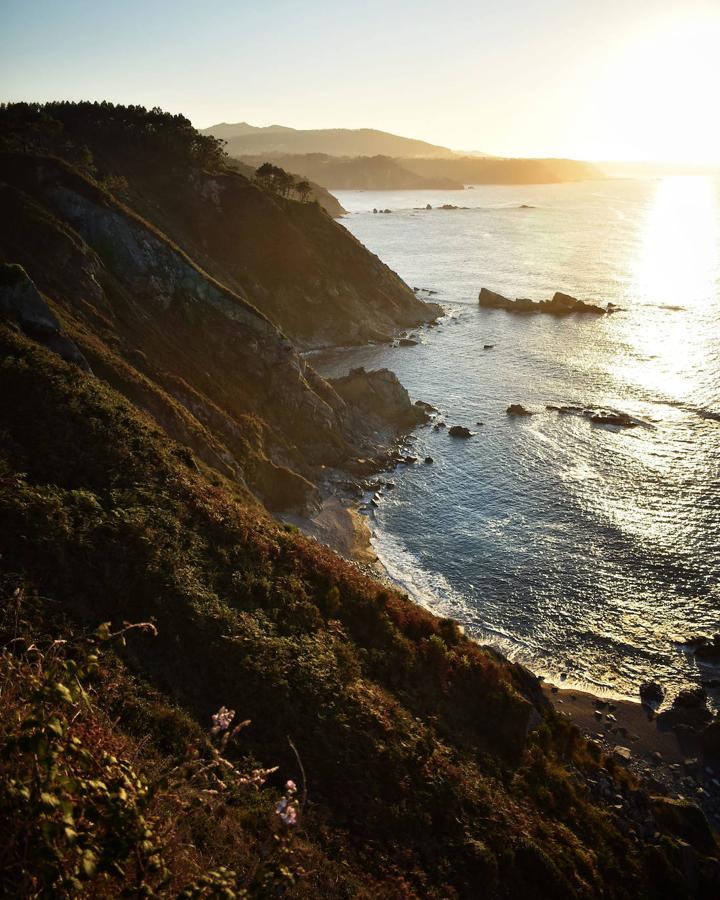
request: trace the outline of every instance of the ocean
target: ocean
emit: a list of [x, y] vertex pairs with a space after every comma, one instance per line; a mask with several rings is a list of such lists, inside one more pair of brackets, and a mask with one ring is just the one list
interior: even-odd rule
[[[467, 632], [555, 681], [636, 699], [640, 682], [653, 678], [673, 691], [708, 675], [681, 644], [692, 634], [720, 632], [720, 183], [699, 176], [521, 186], [479, 186], [463, 191], [335, 192], [349, 214], [341, 223], [412, 286], [431, 291], [447, 312], [439, 327], [416, 330], [417, 347], [370, 346], [314, 353], [311, 361], [322, 374], [334, 377], [356, 366], [392, 368], [413, 397], [436, 405], [447, 425], [466, 425], [474, 434], [469, 440], [451, 438], [444, 429], [419, 428], [407, 441], [419, 464], [398, 467], [377, 508], [369, 511], [375, 549], [391, 576], [422, 604], [461, 623]], [[478, 308], [477, 295], [483, 285], [511, 297], [548, 298], [558, 289], [588, 301], [617, 304], [623, 311], [607, 316], [525, 316]], [[547, 410], [548, 405], [622, 411], [641, 422], [631, 429], [594, 424], [585, 416]], [[516, 419], [505, 414], [509, 403], [521, 403], [535, 415]], [[469, 209], [438, 209], [445, 203]]]

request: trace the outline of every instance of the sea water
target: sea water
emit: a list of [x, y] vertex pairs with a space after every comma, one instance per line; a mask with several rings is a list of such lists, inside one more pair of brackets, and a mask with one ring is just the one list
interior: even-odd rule
[[[468, 632], [546, 675], [615, 694], [636, 697], [639, 683], [652, 677], [672, 689], [696, 683], [707, 674], [681, 644], [691, 635], [720, 631], [720, 185], [710, 177], [672, 177], [663, 179], [592, 181], [557, 185], [481, 186], [456, 192], [336, 192], [349, 214], [341, 223], [412, 286], [432, 291], [448, 313], [437, 328], [417, 330], [418, 347], [375, 346], [325, 352], [311, 358], [321, 374], [334, 377], [355, 366], [392, 368], [413, 397], [436, 405], [444, 422], [468, 426], [474, 435], [465, 441], [425, 426], [412, 435], [411, 447], [422, 462], [398, 469], [372, 518], [373, 545], [392, 577], [429, 608], [460, 621]], [[592, 303], [615, 303], [623, 310], [612, 315], [526, 316], [478, 308], [477, 293], [484, 286], [511, 297], [548, 298], [558, 289]], [[639, 420], [635, 428], [597, 425], [582, 415], [562, 415], [546, 405], [621, 411]], [[521, 403], [535, 415], [514, 419], [505, 412], [510, 403]], [[444, 203], [469, 209], [439, 209]]]

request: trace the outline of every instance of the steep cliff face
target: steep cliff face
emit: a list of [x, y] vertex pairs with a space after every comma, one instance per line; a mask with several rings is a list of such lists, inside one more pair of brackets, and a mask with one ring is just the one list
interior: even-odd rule
[[246, 297], [278, 325], [301, 348], [360, 343], [388, 339], [396, 331], [436, 317], [441, 309], [418, 299], [401, 279], [315, 204], [303, 204], [266, 193], [239, 174], [195, 172], [185, 178], [172, 173], [134, 178], [132, 206], [190, 252], [210, 273]]
[[233, 168], [215, 139], [198, 134], [186, 119], [156, 110], [89, 103], [59, 103], [42, 105], [12, 104], [0, 110], [0, 148], [28, 154], [58, 156], [94, 180], [183, 248], [205, 271], [251, 302], [301, 348], [387, 339], [397, 330], [437, 316], [439, 307], [418, 300], [404, 282], [315, 203], [304, 203], [271, 194]]
[[[339, 465], [350, 456], [379, 449], [362, 420], [297, 353], [290, 342], [264, 314], [210, 276], [164, 234], [67, 165], [55, 159], [6, 154], [2, 163], [5, 183], [0, 190], [0, 256], [22, 265], [34, 285], [46, 298], [48, 310], [97, 375], [107, 380], [162, 424], [169, 434], [192, 449], [202, 462], [252, 490], [271, 509], [302, 508], [314, 502], [313, 468], [323, 464]], [[199, 203], [215, 206], [199, 192]]]

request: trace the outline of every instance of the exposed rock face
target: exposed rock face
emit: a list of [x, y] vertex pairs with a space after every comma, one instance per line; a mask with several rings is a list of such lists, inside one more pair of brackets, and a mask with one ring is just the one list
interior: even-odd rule
[[486, 288], [482, 288], [479, 294], [479, 305], [484, 308], [499, 309], [517, 313], [543, 313], [555, 315], [566, 315], [570, 313], [589, 313], [601, 315], [612, 311], [616, 308], [611, 304], [605, 307], [587, 303], [562, 292], [556, 292], [551, 300], [534, 301], [530, 299], [522, 298], [512, 300]]
[[52, 312], [23, 268], [19, 265], [5, 264], [0, 266], [0, 317], [5, 316], [17, 322], [26, 334], [43, 344], [62, 358], [79, 366], [89, 372], [90, 366], [73, 341], [64, 335], [59, 321]]
[[471, 431], [465, 426], [456, 425], [448, 428], [448, 435], [452, 437], [465, 438], [471, 437]]
[[[3, 160], [3, 177], [6, 183], [0, 190], [0, 254], [22, 264], [37, 288], [28, 280], [9, 297], [35, 331], [34, 336], [68, 355], [74, 345], [99, 377], [104, 378], [152, 416], [175, 439], [187, 445], [203, 462], [252, 490], [270, 510], [302, 509], [317, 504], [313, 468], [320, 464], [340, 465], [357, 455], [377, 453], [381, 436], [330, 387], [298, 354], [270, 320], [239, 295], [213, 279], [161, 232], [59, 160], [12, 155]], [[64, 333], [38, 291], [42, 292], [63, 316]], [[214, 209], [216, 204], [209, 193], [203, 203]], [[421, 413], [406, 417], [414, 425]]]
[[339, 396], [353, 407], [361, 412], [369, 422], [373, 422], [377, 428], [390, 428], [396, 431], [405, 430], [427, 421], [427, 414], [423, 408], [412, 403], [407, 391], [392, 371], [385, 369], [367, 371], [362, 367], [351, 370], [346, 376], [330, 381]]

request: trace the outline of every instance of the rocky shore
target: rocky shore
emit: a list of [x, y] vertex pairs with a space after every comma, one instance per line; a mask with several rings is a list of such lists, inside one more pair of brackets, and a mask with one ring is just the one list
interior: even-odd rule
[[[694, 733], [687, 728], [678, 727], [677, 702], [659, 711], [643, 703], [605, 697], [573, 689], [564, 689], [548, 683], [544, 685], [544, 692], [558, 713], [576, 725], [591, 742], [613, 757], [617, 763], [637, 777], [642, 787], [652, 796], [663, 798], [682, 812], [684, 805], [700, 807], [714, 830], [720, 830], [720, 741], [716, 745], [702, 739], [702, 731]], [[620, 798], [619, 803], [626, 807], [626, 798]]]

